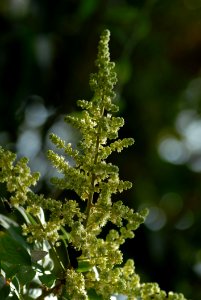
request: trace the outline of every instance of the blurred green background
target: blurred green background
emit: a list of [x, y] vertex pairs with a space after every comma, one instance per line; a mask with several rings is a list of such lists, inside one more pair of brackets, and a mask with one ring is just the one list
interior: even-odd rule
[[138, 229], [134, 240], [128, 241], [122, 248], [125, 252], [125, 258], [130, 257], [134, 258], [137, 271], [144, 281], [157, 281], [163, 289], [183, 292], [188, 299], [201, 300], [201, 0], [195, 0], [126, 0], [61, 0], [57, 1], [47, 0], [0, 0], [0, 144], [18, 153], [29, 157], [31, 169], [41, 171], [41, 181], [37, 190], [51, 192], [48, 180], [53, 172], [48, 166], [44, 153], [49, 148], [48, 133], [52, 131], [76, 144], [77, 134], [71, 128], [62, 123], [63, 115], [76, 110], [76, 99], [90, 99], [91, 95], [88, 83], [90, 73], [94, 71], [94, 62], [97, 52], [97, 45], [101, 31], [107, 27], [111, 32], [111, 58], [115, 62], [119, 80], [116, 89], [117, 96], [116, 100], [120, 108], [120, 115], [125, 118], [126, 123], [119, 136], [135, 137], [135, 146], [112, 158], [113, 162], [119, 166], [121, 177], [134, 182], [134, 189], [118, 197], [137, 210], [149, 206], [150, 213], [145, 224]]

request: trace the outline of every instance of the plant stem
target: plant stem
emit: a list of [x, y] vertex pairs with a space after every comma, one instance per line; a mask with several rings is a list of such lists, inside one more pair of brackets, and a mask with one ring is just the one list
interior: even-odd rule
[[[84, 224], [86, 228], [87, 226], [87, 225], [90, 213], [91, 207], [93, 206], [93, 202], [94, 190], [96, 176], [95, 173], [92, 173], [91, 184], [92, 190], [89, 196], [87, 204], [86, 213], [86, 218]], [[100, 143], [100, 139], [101, 129], [100, 122], [99, 122], [97, 135], [95, 151], [94, 163], [92, 164], [96, 165], [98, 160], [98, 154]], [[100, 118], [101, 119], [103, 117], [104, 113], [104, 106], [103, 106], [101, 111]]]
[[[65, 272], [65, 268], [57, 253], [57, 252], [52, 242], [50, 241], [48, 241], [49, 244], [52, 249], [52, 250], [54, 254], [54, 256], [55, 256], [62, 271], [62, 273]], [[37, 220], [39, 223], [42, 229], [44, 230], [43, 224], [42, 223], [39, 217], [37, 215]]]
[[62, 271], [62, 273], [65, 272], [65, 268], [62, 262], [59, 257], [57, 252], [52, 242], [49, 241], [49, 243], [56, 258]]
[[[67, 262], [67, 268], [70, 268], [71, 264], [69, 255], [68, 250], [68, 244], [65, 239], [66, 238], [62, 238], [62, 240], [64, 244], [66, 252]], [[62, 226], [61, 228], [62, 233], [63, 231], [64, 236], [68, 235], [67, 234], [66, 231]]]

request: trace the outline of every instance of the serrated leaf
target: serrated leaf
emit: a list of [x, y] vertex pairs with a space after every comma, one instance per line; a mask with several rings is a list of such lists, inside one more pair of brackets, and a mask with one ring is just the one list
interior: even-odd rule
[[0, 232], [0, 257], [2, 262], [6, 262], [15, 265], [31, 265], [31, 258], [27, 251], [26, 250], [20, 243], [15, 240], [10, 236], [4, 232]]
[[30, 282], [31, 282], [34, 277], [36, 273], [37, 272], [33, 270], [32, 267], [26, 266], [22, 266], [19, 271], [18, 271], [16, 275], [19, 281], [20, 285], [22, 285], [22, 286]]

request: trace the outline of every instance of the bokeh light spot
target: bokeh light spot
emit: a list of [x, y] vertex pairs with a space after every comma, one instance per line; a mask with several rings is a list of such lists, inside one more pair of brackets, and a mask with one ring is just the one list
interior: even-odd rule
[[158, 151], [161, 158], [171, 163], [176, 164], [181, 164], [185, 163], [188, 159], [189, 155], [182, 142], [173, 137], [166, 137], [161, 140], [158, 147]]
[[17, 147], [17, 151], [18, 155], [23, 156], [25, 156], [29, 158], [33, 158], [37, 155], [41, 148], [41, 138], [39, 132], [35, 130], [28, 129], [21, 133], [19, 136], [16, 147]]
[[9, 3], [9, 7], [10, 13], [17, 16], [21, 16], [25, 15], [28, 11], [30, 2], [29, 0], [10, 0]]
[[201, 277], [201, 262], [196, 263], [193, 267], [193, 271], [200, 277]]
[[176, 223], [175, 228], [181, 230], [185, 230], [189, 228], [193, 225], [194, 221], [194, 215], [192, 211], [188, 211], [179, 219], [180, 220]]
[[193, 158], [189, 163], [188, 165], [191, 170], [195, 172], [201, 172], [201, 156], [200, 156]]
[[195, 110], [191, 109], [187, 110], [182, 110], [177, 116], [176, 120], [175, 125], [177, 132], [181, 134], [182, 135], [184, 134], [186, 129], [192, 122], [193, 121], [197, 118], [197, 114]]
[[157, 207], [153, 206], [155, 207], [149, 207], [149, 213], [145, 221], [145, 225], [150, 229], [153, 231], [157, 231], [163, 228], [166, 223], [166, 216], [164, 212], [161, 208]]
[[27, 107], [25, 111], [25, 120], [26, 124], [30, 127], [38, 127], [43, 125], [47, 119], [47, 118], [49, 115], [48, 111], [42, 103], [38, 102], [34, 102]]
[[201, 150], [201, 120], [195, 120], [190, 123], [184, 131], [184, 141], [186, 145], [187, 148], [192, 152], [200, 152]]
[[51, 63], [52, 57], [52, 47], [51, 42], [49, 37], [48, 39], [48, 36], [45, 36], [41, 35], [37, 37], [35, 41], [35, 51], [36, 57], [40, 66], [40, 67], [44, 68], [48, 67]]

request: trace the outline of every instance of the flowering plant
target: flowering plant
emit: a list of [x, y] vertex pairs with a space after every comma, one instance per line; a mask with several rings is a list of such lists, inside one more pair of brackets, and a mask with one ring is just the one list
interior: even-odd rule
[[[108, 158], [113, 151], [121, 152], [124, 148], [132, 145], [134, 141], [130, 138], [118, 139], [118, 132], [124, 123], [124, 119], [114, 115], [118, 110], [118, 106], [113, 103], [114, 94], [113, 88], [117, 80], [114, 68], [114, 63], [110, 62], [110, 57], [108, 44], [110, 35], [109, 31], [105, 29], [100, 39], [96, 64], [98, 71], [90, 76], [90, 86], [94, 94], [91, 101], [79, 100], [78, 104], [82, 109], [81, 114], [67, 116], [65, 120], [80, 131], [82, 138], [76, 148], [53, 133], [49, 137], [57, 148], [63, 150], [63, 155], [58, 154], [51, 150], [46, 153], [51, 163], [62, 175], [51, 179], [53, 185], [62, 190], [71, 190], [76, 194], [76, 199], [58, 199], [48, 198], [41, 194], [34, 193], [30, 187], [36, 184], [39, 177], [39, 173], [32, 173], [27, 165], [28, 159], [22, 158], [16, 163], [16, 155], [7, 150], [0, 148], [0, 182], [5, 185], [9, 195], [9, 202], [24, 218], [23, 226], [19, 227], [17, 222], [1, 214], [0, 219], [1, 225], [4, 229], [0, 234], [0, 299], [48, 299], [52, 295], [61, 300], [108, 299], [117, 298], [124, 294], [125, 299], [141, 300], [158, 299], [185, 300], [184, 295], [162, 291], [156, 283], [140, 283], [140, 277], [135, 273], [134, 260], [128, 259], [125, 263], [120, 248], [127, 238], [134, 238], [134, 232], [145, 219], [148, 210], [135, 212], [120, 201], [116, 201], [112, 199], [113, 194], [120, 193], [124, 190], [131, 188], [131, 182], [121, 180], [119, 176], [118, 167], [108, 162]], [[73, 159], [74, 165], [69, 165], [68, 156]], [[109, 230], [105, 226], [110, 223]], [[73, 249], [74, 255], [70, 257]]]

